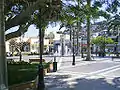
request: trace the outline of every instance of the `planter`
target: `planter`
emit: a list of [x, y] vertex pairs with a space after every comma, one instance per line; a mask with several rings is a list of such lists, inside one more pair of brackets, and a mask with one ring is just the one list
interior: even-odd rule
[[18, 64], [11, 64], [9, 65], [8, 66], [8, 84], [9, 86], [17, 84], [22, 83], [33, 80], [36, 78], [38, 70], [38, 66], [37, 65], [27, 64], [22, 64], [24, 65], [20, 64], [22, 65]]
[[52, 63], [48, 65], [50, 66], [47, 68], [47, 73], [53, 72], [53, 63]]
[[48, 68], [44, 69], [44, 75], [48, 74], [47, 73], [47, 69]]
[[52, 62], [49, 66], [49, 69], [51, 73], [53, 70], [53, 64]]
[[25, 90], [30, 89], [34, 90], [35, 88], [35, 81], [29, 81], [29, 82], [17, 84], [10, 86], [9, 85], [9, 90]]

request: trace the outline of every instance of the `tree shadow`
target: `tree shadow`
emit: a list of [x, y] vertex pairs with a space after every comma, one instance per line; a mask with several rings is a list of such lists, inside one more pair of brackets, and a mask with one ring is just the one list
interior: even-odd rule
[[71, 81], [63, 81], [63, 79], [67, 79], [71, 77], [72, 76], [66, 75], [54, 75], [52, 76], [48, 76], [46, 79], [50, 82], [46, 82], [50, 84], [48, 85], [47, 86], [47, 90], [120, 90], [120, 77], [115, 78], [111, 79], [101, 78], [85, 78], [75, 79]]
[[62, 80], [65, 79], [72, 77], [69, 75], [46, 75], [45, 79], [45, 83], [47, 88], [56, 87], [61, 87], [61, 85], [65, 85], [63, 87], [67, 86], [65, 84], [68, 82]]
[[112, 80], [114, 84], [115, 87], [120, 89], [120, 77], [117, 77]]
[[119, 84], [117, 83], [120, 83], [120, 82], [113, 82], [115, 81], [113, 80], [118, 81], [118, 80], [119, 79], [115, 80], [117, 78], [114, 78], [114, 79], [110, 81], [111, 80], [106, 80], [106, 78], [91, 79], [82, 78], [83, 79], [78, 79], [76, 80], [77, 84], [75, 86], [74, 84], [73, 90], [120, 90]]

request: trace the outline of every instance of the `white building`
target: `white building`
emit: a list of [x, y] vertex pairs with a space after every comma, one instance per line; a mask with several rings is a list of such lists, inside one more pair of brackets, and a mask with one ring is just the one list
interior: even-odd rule
[[[30, 52], [34, 52], [38, 53], [39, 51], [39, 37], [30, 37], [28, 41], [30, 42]], [[49, 45], [49, 39], [44, 39], [44, 46], [47, 46], [43, 48], [45, 49], [43, 50], [46, 50], [48, 45]]]
[[9, 41], [7, 41], [5, 42], [6, 48], [6, 52], [10, 52], [9, 45]]

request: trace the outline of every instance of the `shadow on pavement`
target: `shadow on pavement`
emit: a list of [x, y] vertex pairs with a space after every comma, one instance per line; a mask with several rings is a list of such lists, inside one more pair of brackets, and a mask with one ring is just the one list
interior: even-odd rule
[[[66, 79], [70, 77], [69, 75], [56, 75], [52, 76], [47, 76], [49, 77], [45, 79], [49, 80], [49, 85], [47, 85], [47, 90], [120, 90], [120, 77], [115, 78], [111, 80], [104, 78], [99, 78], [95, 79], [87, 78], [76, 79], [68, 82], [69, 81], [63, 81], [63, 79]], [[52, 79], [49, 79], [50, 78]]]
[[[94, 79], [89, 79], [81, 78], [83, 79], [78, 79], [76, 80], [77, 84], [75, 86], [74, 84], [73, 90], [119, 90], [120, 89], [119, 85], [120, 87], [120, 81], [118, 82], [114, 82], [114, 80], [117, 81], [115, 77], [112, 81], [113, 82], [108, 81], [104, 78]], [[69, 90], [71, 90], [70, 88]]]
[[64, 85], [67, 86], [65, 84], [68, 82], [62, 80], [65, 79], [72, 77], [69, 75], [47, 75], [45, 78], [45, 83], [47, 87], [48, 88], [55, 87], [59, 87], [60, 85]]

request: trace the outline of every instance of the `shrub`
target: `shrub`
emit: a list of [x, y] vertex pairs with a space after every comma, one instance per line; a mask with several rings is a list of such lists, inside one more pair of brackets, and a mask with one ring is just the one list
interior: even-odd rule
[[[21, 61], [22, 62], [18, 62], [10, 61], [12, 62], [8, 62], [8, 83], [9, 87], [11, 85], [22, 83], [29, 81], [31, 81], [35, 79], [38, 73], [38, 65], [40, 64], [31, 64], [27, 62]], [[52, 62], [44, 63], [46, 62], [43, 62], [43, 66], [44, 68], [48, 68], [50, 63]]]

